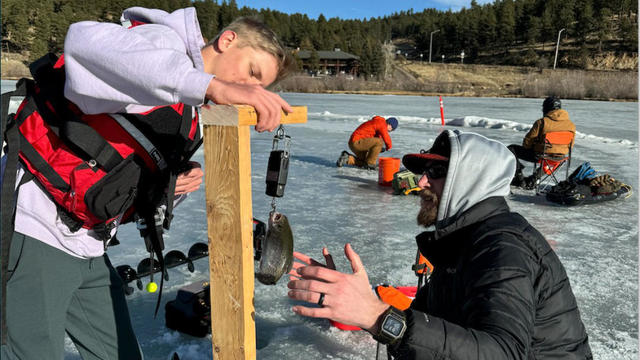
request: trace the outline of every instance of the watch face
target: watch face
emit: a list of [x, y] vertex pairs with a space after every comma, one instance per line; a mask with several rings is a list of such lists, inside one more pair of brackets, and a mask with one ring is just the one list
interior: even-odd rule
[[398, 337], [401, 333], [404, 326], [404, 323], [398, 319], [394, 317], [390, 316], [388, 316], [385, 320], [382, 327], [384, 331], [390, 334], [395, 337]]

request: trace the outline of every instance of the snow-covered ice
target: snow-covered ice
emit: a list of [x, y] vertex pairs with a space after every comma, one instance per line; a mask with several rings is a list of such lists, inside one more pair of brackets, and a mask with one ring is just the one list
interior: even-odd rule
[[[296, 250], [319, 258], [322, 246], [329, 246], [340, 270], [350, 270], [341, 248], [348, 241], [361, 256], [373, 284], [415, 285], [416, 279], [411, 270], [416, 250], [414, 238], [421, 230], [414, 221], [419, 204], [417, 197], [392, 196], [389, 189], [377, 186], [378, 173], [350, 168], [335, 168], [335, 162], [354, 128], [374, 115], [395, 116], [401, 125], [392, 135], [394, 148], [382, 156], [400, 157], [406, 153], [428, 149], [441, 129], [437, 97], [295, 94], [281, 94], [292, 105], [308, 105], [309, 123], [286, 126], [286, 132], [292, 136], [292, 156], [285, 196], [277, 201], [279, 211], [287, 215], [293, 228]], [[638, 196], [634, 194], [628, 199], [572, 208], [552, 204], [531, 192], [516, 190], [507, 200], [512, 209], [524, 215], [539, 231], [556, 244], [556, 250], [567, 271], [587, 329], [595, 359], [636, 359], [638, 354]], [[259, 359], [374, 359], [376, 342], [364, 332], [346, 332], [330, 327], [326, 320], [298, 317], [290, 309], [293, 304], [286, 296], [286, 279], [273, 286], [255, 284], [257, 354]], [[638, 190], [638, 103], [563, 100], [563, 105], [578, 128], [571, 169], [588, 160], [597, 171], [607, 173]], [[452, 98], [444, 98], [447, 128], [476, 132], [508, 144], [519, 143], [534, 121], [540, 117], [542, 99], [480, 98]], [[128, 298], [131, 317], [146, 359], [166, 359], [176, 350], [184, 360], [212, 359], [211, 338], [196, 338], [167, 329], [164, 325], [164, 306], [153, 319], [156, 295], [137, 291]], [[167, 250], [177, 249], [186, 252], [193, 242], [206, 240], [206, 217], [203, 188], [184, 201], [176, 210], [172, 228], [165, 240]], [[253, 216], [266, 221], [271, 199], [264, 195], [266, 166], [273, 134], [252, 133]], [[126, 225], [119, 232], [121, 245], [108, 249], [113, 265], [128, 264], [134, 266], [146, 256], [143, 243], [133, 226]], [[184, 268], [170, 270], [170, 281], [164, 283], [163, 303], [173, 298], [180, 286], [208, 277], [207, 260], [197, 260], [193, 275]], [[71, 342], [66, 339], [67, 359], [80, 359]], [[203, 163], [203, 149], [194, 156]], [[13, 83], [3, 81], [3, 92]]]

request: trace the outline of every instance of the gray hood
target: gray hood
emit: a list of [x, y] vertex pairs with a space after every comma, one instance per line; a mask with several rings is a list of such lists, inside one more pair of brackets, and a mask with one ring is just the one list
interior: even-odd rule
[[121, 22], [131, 21], [131, 20], [168, 26], [177, 32], [187, 46], [188, 55], [193, 59], [195, 68], [202, 71], [204, 67], [201, 50], [205, 45], [198, 22], [195, 8], [191, 7], [177, 10], [171, 13], [156, 9], [149, 9], [141, 7], [132, 7], [123, 11], [121, 18]]
[[516, 159], [506, 146], [499, 142], [474, 133], [464, 133], [458, 130], [444, 130], [433, 143], [438, 144], [441, 137], [448, 137], [450, 146], [449, 166], [445, 183], [438, 210], [436, 229], [442, 228], [456, 221], [461, 214], [476, 204], [488, 198], [498, 196], [504, 197], [510, 193], [510, 183], [514, 175], [516, 167]]

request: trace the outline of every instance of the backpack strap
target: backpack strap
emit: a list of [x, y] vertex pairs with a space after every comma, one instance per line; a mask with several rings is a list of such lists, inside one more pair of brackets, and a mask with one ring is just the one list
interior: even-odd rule
[[122, 156], [95, 130], [79, 118], [78, 114], [72, 109], [72, 104], [64, 96], [65, 73], [60, 60], [56, 55], [49, 53], [32, 63], [29, 67], [41, 93], [34, 96], [38, 110], [51, 129], [61, 138], [65, 140], [65, 144], [80, 153], [84, 153], [88, 158], [93, 159], [107, 172], [111, 170], [123, 160]]
[[109, 114], [129, 135], [133, 137], [136, 142], [141, 145], [151, 158], [154, 162], [160, 171], [164, 171], [168, 166], [166, 161], [160, 151], [147, 137], [124, 116], [120, 114]]
[[69, 142], [64, 142], [71, 147], [79, 149], [91, 159], [94, 159], [107, 173], [124, 160], [117, 150], [106, 141], [97, 131], [87, 124], [81, 121], [75, 119], [63, 122], [60, 128], [60, 136]]

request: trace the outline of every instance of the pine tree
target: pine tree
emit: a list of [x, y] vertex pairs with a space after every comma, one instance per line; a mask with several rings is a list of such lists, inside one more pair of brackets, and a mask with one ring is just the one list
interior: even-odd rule
[[53, 2], [50, 0], [45, 0], [39, 2], [35, 9], [34, 21], [35, 25], [35, 29], [30, 48], [29, 60], [32, 61], [36, 60], [49, 52], [49, 44], [51, 33], [51, 15], [53, 12]]
[[205, 0], [203, 1], [197, 1], [193, 3], [193, 4], [196, 9], [197, 14], [202, 34], [209, 40], [213, 40], [220, 30], [218, 24], [218, 5], [212, 0]]
[[371, 49], [369, 45], [368, 41], [365, 41], [362, 53], [360, 56], [360, 71], [361, 75], [363, 75], [365, 79], [368, 79], [370, 74], [373, 72], [372, 66]]
[[496, 14], [493, 7], [489, 5], [485, 5], [482, 9], [482, 16], [481, 16], [483, 24], [480, 31], [480, 35], [482, 40], [481, 44], [482, 44], [492, 49], [495, 45], [496, 39], [497, 21]]
[[218, 14], [219, 14], [219, 18], [218, 23], [221, 28], [228, 26], [231, 22], [237, 18], [239, 13], [237, 6], [236, 0], [228, 0], [228, 2], [224, 1], [220, 7]]
[[385, 67], [385, 60], [383, 52], [381, 48], [382, 44], [375, 42], [371, 49], [371, 59], [370, 57], [371, 65], [371, 73], [379, 78], [383, 74]]
[[311, 50], [309, 61], [309, 66], [310, 70], [315, 71], [319, 70], [320, 66], [319, 67], [320, 61], [318, 53], [315, 48]]
[[64, 41], [69, 25], [74, 22], [74, 18], [72, 6], [71, 2], [57, 1], [52, 4], [53, 8], [53, 16], [51, 16], [51, 31], [48, 46], [50, 51], [56, 53], [62, 53], [63, 49]]
[[301, 58], [299, 56], [297, 51], [292, 52], [292, 56], [294, 60], [296, 66], [295, 66], [297, 71], [301, 71], [303, 68], [303, 62]]
[[534, 16], [530, 16], [528, 20], [528, 24], [526, 34], [526, 42], [529, 44], [535, 44], [540, 36], [541, 30], [541, 22], [540, 18]]
[[553, 22], [552, 13], [552, 9], [549, 7], [545, 7], [541, 19], [541, 39], [543, 43], [543, 51], [544, 49], [544, 43], [554, 40], [555, 32], [555, 27]]
[[574, 32], [576, 36], [580, 41], [583, 45], [587, 41], [587, 37], [593, 30], [594, 24], [592, 4], [592, 0], [581, 0], [576, 4], [575, 13], [576, 26], [574, 28]]
[[633, 17], [624, 15], [620, 20], [620, 25], [619, 36], [622, 40], [624, 45], [629, 49], [627, 50], [637, 53], [638, 49], [638, 26], [637, 17]]
[[16, 51], [20, 52], [28, 49], [29, 45], [28, 28], [29, 30], [29, 9], [27, 4], [21, 0], [3, 0], [1, 9], [2, 11], [2, 50]]
[[505, 51], [514, 43], [515, 39], [515, 8], [512, 0], [502, 0], [498, 7], [498, 31], [499, 41], [503, 46]]
[[598, 51], [602, 52], [603, 48], [602, 47], [603, 41], [608, 41], [613, 34], [612, 15], [612, 11], [608, 8], [602, 8], [597, 19], [595, 29], [596, 27], [596, 33], [598, 40]]

